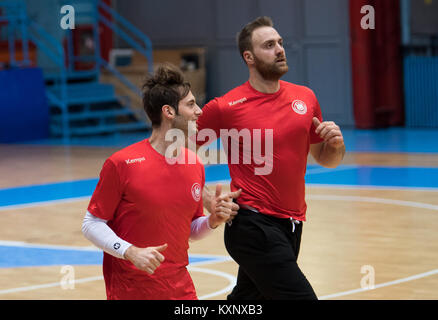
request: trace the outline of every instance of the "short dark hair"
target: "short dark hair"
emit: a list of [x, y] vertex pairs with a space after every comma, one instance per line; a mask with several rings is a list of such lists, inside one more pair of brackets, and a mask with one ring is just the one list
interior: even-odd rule
[[266, 16], [261, 16], [263, 17], [259, 17], [245, 25], [243, 29], [237, 34], [237, 41], [239, 50], [242, 57], [244, 60], [243, 54], [245, 51], [253, 49], [252, 44], [252, 35], [253, 31], [261, 27], [272, 27], [274, 26], [273, 22], [271, 18]]
[[190, 90], [190, 84], [185, 79], [180, 69], [170, 63], [166, 63], [159, 66], [156, 70], [153, 75], [148, 75], [142, 87], [143, 91], [143, 106], [145, 111], [152, 123], [152, 127], [158, 127], [161, 125], [162, 117], [162, 106], [169, 105], [173, 107], [178, 115], [178, 107], [179, 101], [186, 97]]

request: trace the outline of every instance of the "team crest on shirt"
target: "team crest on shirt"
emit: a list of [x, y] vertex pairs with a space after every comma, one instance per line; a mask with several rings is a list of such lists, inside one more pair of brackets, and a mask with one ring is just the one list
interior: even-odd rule
[[201, 198], [201, 189], [202, 189], [199, 183], [195, 183], [192, 185], [191, 192], [193, 197], [196, 202], [199, 202]]
[[302, 115], [306, 114], [307, 110], [307, 106], [304, 101], [298, 100], [294, 100], [292, 103], [292, 109], [297, 113], [301, 115]]

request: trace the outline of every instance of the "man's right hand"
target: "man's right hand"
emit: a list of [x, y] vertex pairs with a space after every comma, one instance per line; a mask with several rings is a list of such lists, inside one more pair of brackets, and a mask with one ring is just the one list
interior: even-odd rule
[[235, 216], [239, 208], [238, 204], [232, 201], [240, 196], [242, 190], [240, 189], [236, 191], [222, 194], [222, 186], [219, 184], [216, 185], [216, 190], [215, 194], [211, 193], [205, 185], [203, 191], [203, 204], [210, 214], [215, 213], [219, 211], [227, 211], [230, 215]]
[[157, 267], [158, 268], [165, 258], [160, 252], [162, 252], [167, 249], [168, 244], [164, 244], [159, 246], [153, 247], [139, 248], [132, 245], [125, 251], [124, 257], [135, 265], [137, 268], [150, 274], [153, 274]]
[[209, 219], [209, 223], [211, 228], [215, 228], [219, 225], [225, 222], [231, 221], [237, 215], [239, 208], [238, 204], [232, 201], [238, 198], [243, 190], [240, 189], [234, 192], [229, 192], [222, 195], [222, 188], [221, 184], [216, 184], [216, 190], [215, 195], [211, 204], [211, 209]]

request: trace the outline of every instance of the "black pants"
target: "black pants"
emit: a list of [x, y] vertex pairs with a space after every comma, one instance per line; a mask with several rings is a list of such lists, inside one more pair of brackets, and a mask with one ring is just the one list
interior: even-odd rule
[[317, 300], [316, 295], [310, 284], [298, 266], [297, 261], [300, 245], [303, 223], [297, 224], [293, 233], [293, 222], [288, 219], [281, 219], [243, 209], [240, 209], [237, 216], [232, 222], [231, 226], [226, 225], [224, 235], [226, 248], [231, 257], [238, 263], [239, 267], [236, 286], [228, 296], [228, 300], [256, 300], [263, 299], [286, 300]]

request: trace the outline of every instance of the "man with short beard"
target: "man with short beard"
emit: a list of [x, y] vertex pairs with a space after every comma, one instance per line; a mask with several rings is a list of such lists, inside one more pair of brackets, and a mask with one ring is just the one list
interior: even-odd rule
[[[323, 166], [333, 168], [339, 165], [343, 158], [345, 151], [342, 133], [334, 122], [323, 122], [320, 106], [312, 90], [308, 88], [280, 80], [288, 70], [288, 66], [282, 38], [273, 27], [272, 20], [268, 17], [260, 17], [245, 26], [238, 35], [238, 44], [241, 55], [249, 70], [249, 80], [221, 97], [213, 99], [202, 109], [203, 113], [198, 120], [198, 130], [213, 129], [219, 137], [221, 129], [258, 130], [262, 132], [261, 138], [252, 133], [252, 145], [259, 143], [259, 150], [274, 150], [267, 158], [272, 159], [272, 171], [265, 175], [255, 174], [259, 164], [253, 155], [252, 163], [242, 162], [243, 154], [251, 154], [250, 150], [244, 150], [249, 147], [239, 140], [239, 163], [228, 163], [231, 179], [231, 191], [242, 189], [241, 196], [236, 200], [240, 207], [239, 213], [233, 221], [226, 225], [224, 235], [226, 248], [231, 256], [239, 265], [237, 284], [227, 299], [317, 299], [315, 292], [297, 264], [303, 224], [306, 220], [305, 184], [304, 180], [309, 150], [317, 162]], [[272, 148], [266, 148], [265, 133], [269, 129], [273, 131]], [[230, 150], [231, 142], [223, 141], [228, 157], [237, 150]], [[212, 195], [205, 189], [203, 198], [208, 199]], [[198, 145], [205, 143], [198, 138]]]

